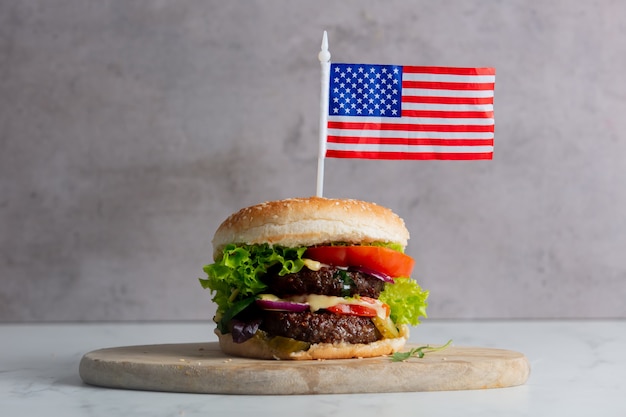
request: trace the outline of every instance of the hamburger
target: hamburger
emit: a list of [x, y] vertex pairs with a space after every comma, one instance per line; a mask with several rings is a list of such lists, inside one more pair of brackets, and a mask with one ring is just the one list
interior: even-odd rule
[[267, 202], [242, 209], [231, 215], [219, 226], [212, 240], [214, 263], [204, 266], [206, 277], [199, 279], [202, 287], [210, 290], [217, 307], [214, 320], [221, 350], [228, 355], [265, 359], [340, 359], [382, 356], [402, 350], [409, 336], [409, 327], [419, 324], [419, 317], [426, 317], [428, 291], [424, 290], [410, 277], [415, 261], [403, 252], [410, 237], [404, 221], [389, 209], [373, 203], [349, 199], [310, 197]]

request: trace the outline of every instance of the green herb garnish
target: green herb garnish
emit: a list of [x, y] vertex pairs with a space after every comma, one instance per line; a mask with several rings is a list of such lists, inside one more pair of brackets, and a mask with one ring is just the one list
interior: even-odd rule
[[394, 362], [400, 362], [405, 361], [413, 357], [423, 358], [427, 352], [429, 353], [443, 350], [449, 346], [452, 342], [450, 339], [446, 344], [438, 347], [432, 347], [429, 345], [419, 347], [411, 349], [405, 352], [397, 352], [392, 355], [391, 360]]
[[333, 277], [341, 282], [342, 287], [341, 292], [341, 296], [346, 297], [350, 296], [352, 292], [352, 289], [355, 284], [352, 278], [348, 274], [345, 270], [340, 269], [335, 272]]

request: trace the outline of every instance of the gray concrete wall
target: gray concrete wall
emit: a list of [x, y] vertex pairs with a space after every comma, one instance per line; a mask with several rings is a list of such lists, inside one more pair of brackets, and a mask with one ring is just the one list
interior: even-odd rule
[[361, 198], [387, 205], [403, 216], [412, 235], [407, 252], [417, 259], [416, 278], [431, 291], [431, 318], [626, 317], [626, 75], [626, 2], [608, 0], [531, 2], [478, 0], [470, 1], [230, 1], [3, 0], [0, 4], [0, 321], [209, 319], [215, 309], [196, 281], [210, 257], [212, 232], [230, 212], [259, 201], [315, 194], [319, 92], [318, 54], [323, 29], [327, 29], [334, 62], [496, 67], [496, 149], [492, 162], [401, 162], [327, 159], [325, 196]]

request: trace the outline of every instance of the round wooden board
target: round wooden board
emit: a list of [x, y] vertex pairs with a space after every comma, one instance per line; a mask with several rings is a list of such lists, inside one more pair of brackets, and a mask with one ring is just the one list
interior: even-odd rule
[[[428, 353], [422, 358], [415, 358], [402, 362], [392, 362], [390, 357], [361, 359], [312, 361], [281, 361], [246, 359], [227, 356], [220, 351], [218, 343], [190, 343], [118, 347], [95, 350], [84, 355], [79, 366], [80, 377], [88, 384], [114, 388], [195, 393], [273, 395], [364, 393], [464, 390], [508, 387], [524, 384], [530, 374], [528, 359], [521, 353], [507, 350], [476, 347], [449, 347], [442, 351]], [[417, 345], [406, 345], [406, 350]]]

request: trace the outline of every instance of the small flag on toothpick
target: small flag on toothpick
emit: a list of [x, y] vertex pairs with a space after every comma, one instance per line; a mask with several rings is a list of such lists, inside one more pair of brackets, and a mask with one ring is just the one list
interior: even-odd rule
[[322, 84], [320, 110], [320, 143], [318, 159], [318, 196], [322, 196], [323, 162], [324, 157], [399, 160], [484, 160], [493, 158], [494, 136], [494, 102], [495, 68], [471, 68], [331, 63], [326, 31], [319, 56], [322, 69]]

